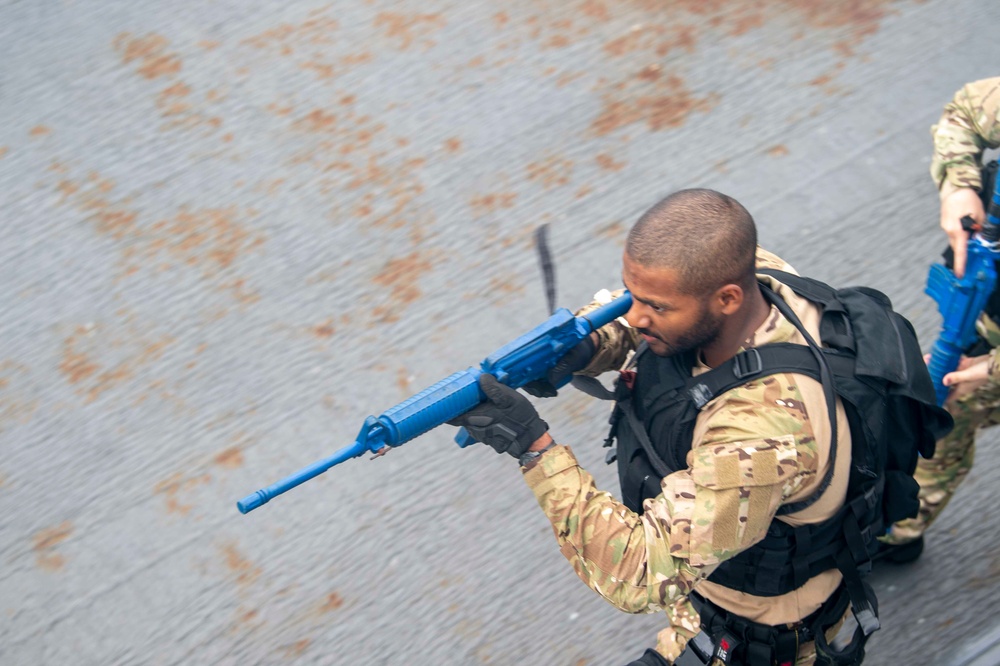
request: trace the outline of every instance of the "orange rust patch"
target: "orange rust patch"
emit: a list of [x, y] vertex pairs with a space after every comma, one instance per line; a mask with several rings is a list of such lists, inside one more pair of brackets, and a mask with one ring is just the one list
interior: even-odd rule
[[625, 224], [620, 220], [611, 223], [598, 230], [598, 234], [599, 236], [612, 239], [621, 237], [625, 232]]
[[[136, 272], [139, 266], [159, 266], [161, 270], [182, 266], [200, 268], [206, 278], [213, 277], [228, 269], [245, 254], [254, 251], [264, 243], [264, 236], [251, 231], [236, 219], [244, 215], [254, 216], [254, 212], [248, 209], [243, 214], [232, 208], [213, 208], [198, 210], [183, 208], [171, 219], [161, 220], [151, 225], [139, 225], [135, 211], [125, 206], [131, 198], [113, 199], [114, 182], [103, 178], [97, 172], [91, 172], [86, 179], [63, 179], [54, 186], [62, 196], [61, 203], [71, 205], [87, 214], [98, 232], [121, 242], [125, 277]], [[238, 278], [220, 287], [231, 288], [241, 302], [257, 301], [256, 293], [246, 291], [243, 278]]]
[[599, 0], [587, 0], [580, 6], [580, 12], [584, 15], [598, 22], [606, 22], [610, 17], [606, 5]]
[[342, 607], [344, 602], [341, 596], [335, 592], [331, 592], [323, 604], [319, 608], [320, 612], [328, 612]]
[[250, 231], [236, 220], [237, 212], [235, 208], [192, 210], [184, 208], [172, 219], [157, 221], [148, 230], [148, 249], [150, 253], [165, 252], [181, 263], [191, 266], [200, 266], [208, 271], [213, 272], [228, 268], [242, 255], [258, 248], [263, 242], [263, 236]]
[[396, 40], [398, 50], [407, 50], [417, 39], [421, 39], [426, 49], [433, 46], [434, 42], [426, 38], [427, 35], [444, 27], [446, 20], [439, 14], [406, 14], [382, 11], [374, 19], [374, 27], [383, 29], [384, 33], [387, 38]]
[[522, 285], [515, 284], [511, 278], [502, 278], [496, 277], [491, 279], [490, 284], [490, 289], [493, 294], [507, 296], [522, 294], [526, 291]]
[[619, 171], [624, 168], [626, 162], [616, 162], [610, 154], [603, 153], [596, 156], [595, 160], [600, 168], [611, 171]]
[[671, 75], [654, 83], [631, 89], [613, 90], [603, 95], [604, 109], [591, 126], [591, 131], [599, 137], [636, 122], [645, 122], [652, 132], [681, 126], [690, 114], [697, 112], [706, 113], [718, 103], [718, 95], [713, 93], [703, 97], [694, 97], [680, 77]]
[[455, 153], [462, 149], [462, 140], [456, 137], [453, 137], [446, 140], [444, 144], [445, 150], [450, 153]]
[[283, 652], [286, 658], [292, 658], [299, 657], [304, 653], [311, 643], [311, 639], [305, 638], [307, 639], [302, 639], [292, 644], [283, 647]]
[[0, 146], [0, 159], [1, 159], [7, 155], [10, 149], [6, 146]]
[[578, 189], [575, 196], [578, 199], [585, 197], [593, 191], [593, 187], [589, 184], [585, 184]]
[[774, 157], [780, 157], [789, 154], [789, 150], [784, 144], [778, 144], [771, 147], [766, 151], [769, 156]]
[[137, 61], [137, 73], [148, 79], [153, 79], [163, 76], [171, 76], [178, 73], [182, 68], [182, 62], [177, 54], [167, 51], [170, 42], [162, 36], [154, 33], [140, 38], [133, 38], [130, 33], [121, 33], [114, 41], [114, 47], [121, 55], [124, 64], [132, 63]]
[[64, 521], [58, 525], [38, 531], [33, 537], [33, 549], [36, 554], [36, 564], [42, 569], [49, 571], [54, 571], [64, 568], [65, 559], [61, 554], [54, 552], [57, 546], [64, 542], [73, 533], [73, 524], [69, 521]]
[[406, 368], [400, 367], [397, 372], [396, 384], [404, 395], [409, 395], [410, 391], [409, 389], [411, 382], [409, 373]]
[[421, 297], [421, 292], [417, 284], [419, 277], [433, 268], [433, 263], [415, 251], [408, 256], [388, 261], [380, 272], [373, 279], [374, 283], [390, 290], [387, 303], [373, 309], [373, 314], [376, 320], [384, 323], [398, 321], [399, 317], [398, 312]]
[[182, 501], [191, 491], [199, 486], [206, 484], [211, 480], [211, 476], [207, 473], [192, 477], [185, 478], [181, 473], [176, 473], [155, 485], [153, 494], [161, 494], [165, 496], [166, 508], [167, 512], [187, 516], [195, 506], [192, 504], [187, 504]]
[[48, 135], [52, 133], [52, 129], [47, 126], [43, 125], [37, 125], [32, 128], [28, 131], [29, 136], [35, 137], [39, 137]]
[[[161, 357], [166, 347], [175, 342], [174, 338], [167, 336], [151, 342], [143, 339], [123, 341], [119, 340], [106, 341], [101, 335], [93, 335], [93, 329], [79, 325], [64, 341], [63, 354], [59, 368], [71, 385], [78, 385], [77, 392], [85, 397], [87, 402], [93, 402], [103, 393], [135, 377], [139, 369]], [[104, 355], [113, 357], [112, 363], [103, 366], [93, 359], [101, 352], [103, 347]], [[128, 347], [134, 348], [131, 352], [121, 350]]]
[[242, 43], [250, 45], [260, 49], [275, 48], [283, 55], [291, 55], [296, 47], [304, 46], [309, 47], [334, 44], [332, 33], [338, 29], [339, 25], [336, 20], [328, 17], [317, 16], [297, 24], [285, 23], [254, 36], [244, 39]]
[[316, 336], [322, 338], [329, 338], [334, 334], [335, 330], [332, 324], [333, 320], [328, 318], [327, 320], [309, 330]]
[[244, 463], [242, 450], [237, 445], [224, 450], [215, 456], [213, 460], [218, 465], [226, 468], [233, 469], [241, 467]]
[[556, 156], [551, 156], [544, 159], [528, 164], [526, 168], [528, 180], [540, 183], [546, 189], [550, 189], [568, 184], [573, 170], [574, 163], [568, 159]]
[[489, 194], [478, 195], [473, 197], [470, 202], [474, 215], [481, 216], [495, 212], [501, 209], [507, 209], [512, 208], [517, 197], [517, 193], [487, 193]]
[[332, 79], [343, 74], [353, 67], [362, 64], [369, 62], [374, 59], [374, 55], [369, 52], [363, 52], [342, 57], [335, 62], [328, 62], [317, 60], [312, 60], [305, 62], [300, 65], [301, 69], [314, 72], [320, 79]]
[[230, 542], [221, 546], [221, 549], [227, 569], [236, 576], [236, 582], [242, 585], [249, 585], [256, 581], [262, 574], [262, 569], [255, 565], [243, 556], [235, 543]]

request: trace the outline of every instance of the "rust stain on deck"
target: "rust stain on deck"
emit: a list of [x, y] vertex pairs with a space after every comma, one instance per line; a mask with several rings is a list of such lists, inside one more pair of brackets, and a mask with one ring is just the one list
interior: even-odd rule
[[282, 650], [284, 657], [290, 659], [302, 656], [311, 643], [311, 639], [305, 638], [283, 647]]
[[69, 538], [73, 531], [73, 524], [69, 521], [64, 521], [58, 525], [38, 531], [33, 537], [33, 549], [36, 555], [36, 563], [39, 568], [48, 571], [56, 571], [62, 569], [65, 564], [65, 557], [55, 550], [59, 545]]
[[[213, 278], [232, 268], [242, 257], [259, 249], [264, 244], [264, 235], [251, 229], [241, 221], [245, 217], [255, 218], [257, 214], [253, 209], [239, 210], [235, 207], [195, 209], [183, 207], [171, 218], [160, 220], [152, 224], [139, 224], [137, 212], [131, 207], [131, 196], [115, 197], [115, 183], [93, 171], [83, 178], [62, 178], [53, 186], [61, 196], [60, 203], [74, 207], [90, 219], [97, 232], [120, 242], [124, 267], [123, 278], [137, 272], [140, 266], [163, 270], [181, 267], [200, 269], [205, 278]], [[231, 291], [236, 299], [244, 304], [257, 301], [258, 297], [254, 291], [247, 288], [244, 279], [237, 276], [220, 285], [222, 289]]]
[[242, 43], [261, 49], [277, 49], [281, 55], [291, 55], [297, 47], [313, 47], [334, 44], [333, 34], [339, 27], [338, 20], [328, 17], [316, 16], [299, 23], [283, 23], [278, 26], [242, 40]]
[[193, 490], [210, 482], [211, 476], [205, 473], [191, 477], [185, 477], [181, 472], [173, 474], [166, 479], [157, 483], [154, 487], [154, 494], [164, 495], [166, 512], [185, 516], [189, 515], [196, 504], [187, 502], [187, 498]]
[[333, 327], [333, 318], [329, 318], [320, 324], [310, 328], [311, 333], [319, 338], [324, 339], [330, 338], [334, 334], [336, 329]]
[[539, 183], [547, 190], [569, 184], [574, 166], [573, 161], [559, 156], [549, 156], [540, 160], [530, 163], [526, 167], [527, 176], [528, 180]]
[[785, 145], [781, 144], [777, 144], [767, 149], [766, 153], [772, 157], [780, 157], [785, 156], [789, 154], [789, 150]]
[[155, 100], [155, 104], [161, 115], [167, 121], [161, 128], [166, 130], [178, 128], [191, 129], [198, 127], [205, 127], [211, 130], [219, 129], [223, 123], [222, 118], [205, 110], [206, 103], [213, 104], [219, 102], [222, 94], [217, 90], [210, 90], [204, 97], [204, 102], [198, 102], [192, 99], [192, 87], [182, 81], [177, 81], [159, 92]]
[[261, 568], [255, 565], [242, 554], [234, 542], [229, 542], [220, 546], [225, 565], [231, 574], [235, 576], [236, 582], [242, 586], [250, 585], [260, 578], [263, 572]]
[[52, 129], [45, 125], [36, 125], [29, 130], [28, 134], [32, 137], [37, 137], [46, 136], [52, 133]]
[[238, 446], [234, 446], [226, 449], [214, 456], [213, 461], [216, 465], [230, 469], [235, 469], [241, 467], [244, 463], [244, 459], [242, 449]]
[[320, 613], [326, 613], [341, 608], [344, 602], [340, 594], [336, 592], [331, 592], [319, 608]]
[[[602, 136], [630, 124], [645, 123], [650, 132], [680, 127], [692, 114], [708, 113], [719, 103], [720, 95], [715, 92], [694, 93], [684, 82], [685, 69], [683, 56], [693, 54], [701, 43], [743, 36], [779, 23], [787, 43], [803, 38], [808, 31], [828, 33], [822, 39], [809, 42], [817, 49], [830, 49], [844, 57], [854, 55], [854, 46], [878, 30], [884, 18], [895, 11], [893, 5], [903, 0], [851, 0], [836, 4], [823, 0], [777, 0], [771, 3], [730, 3], [719, 0], [634, 0], [619, 4], [590, 0], [566, 3], [532, 2], [531, 8], [541, 6], [552, 14], [557, 6], [575, 15], [575, 21], [552, 21], [544, 11], [522, 23], [510, 22], [506, 13], [496, 24], [506, 39], [495, 48], [516, 48], [524, 38], [534, 40], [538, 49], [566, 46], [570, 35], [582, 35], [597, 27], [617, 26], [619, 33], [598, 46], [602, 58], [620, 74], [589, 81], [593, 91], [601, 96], [603, 108], [591, 125], [590, 135]], [[842, 91], [821, 81], [812, 83], [831, 96]], [[743, 58], [741, 47], [733, 46], [730, 57]], [[771, 66], [769, 60], [757, 58], [762, 67]], [[542, 75], [554, 74], [556, 70], [549, 66]]]
[[473, 196], [470, 202], [470, 206], [473, 210], [473, 214], [478, 217], [497, 212], [498, 210], [509, 209], [515, 205], [517, 194], [512, 192], [497, 192], [484, 194]]
[[651, 132], [682, 126], [691, 114], [709, 112], [717, 105], [720, 98], [715, 92], [700, 97], [691, 92], [682, 78], [676, 75], [670, 75], [652, 82], [643, 79], [639, 84], [630, 83], [617, 90], [613, 88], [602, 96], [604, 109], [591, 125], [591, 132], [599, 137], [634, 123], [645, 123]]
[[118, 34], [113, 43], [114, 47], [121, 56], [124, 64], [135, 64], [137, 73], [148, 79], [174, 75], [181, 71], [183, 64], [180, 58], [177, 54], [167, 50], [170, 43], [164, 36], [153, 33], [142, 37], [135, 37], [128, 32]]
[[383, 323], [399, 321], [399, 313], [407, 306], [419, 299], [422, 293], [417, 284], [418, 279], [433, 268], [433, 262], [416, 251], [405, 257], [389, 260], [373, 279], [374, 283], [388, 289], [387, 300], [373, 309], [372, 313], [375, 321]]
[[411, 395], [410, 386], [412, 382], [410, 372], [404, 367], [397, 368], [396, 383], [397, 386], [403, 395]]
[[626, 162], [621, 162], [615, 161], [612, 155], [604, 153], [596, 155], [595, 160], [599, 167], [602, 169], [610, 171], [620, 171], [626, 166]]
[[406, 50], [419, 40], [425, 50], [434, 46], [435, 42], [427, 37], [429, 35], [445, 26], [446, 22], [441, 14], [407, 14], [396, 12], [382, 11], [374, 18], [374, 26], [382, 31], [385, 37], [395, 42], [396, 47], [400, 50]]
[[105, 330], [96, 326], [77, 326], [73, 333], [64, 339], [62, 357], [58, 368], [66, 379], [88, 403], [95, 401], [104, 393], [137, 377], [142, 369], [160, 358], [167, 347], [175, 343], [175, 337], [165, 336], [152, 340], [132, 333], [126, 340], [118, 337], [107, 339]]

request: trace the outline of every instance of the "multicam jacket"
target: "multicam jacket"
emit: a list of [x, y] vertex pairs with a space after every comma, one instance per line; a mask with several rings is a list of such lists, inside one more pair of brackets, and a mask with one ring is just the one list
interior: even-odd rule
[[[674, 660], [699, 628], [699, 616], [686, 596], [694, 588], [717, 604], [747, 618], [772, 625], [795, 622], [815, 611], [834, 591], [842, 578], [835, 569], [814, 577], [798, 590], [776, 597], [755, 597], [724, 588], [705, 580], [721, 562], [763, 539], [780, 506], [810, 496], [828, 467], [831, 435], [826, 403], [819, 383], [800, 374], [775, 374], [731, 390], [706, 405], [697, 420], [687, 468], [661, 479], [662, 494], [645, 502], [643, 515], [635, 514], [607, 492], [599, 490], [567, 446], [557, 446], [521, 470], [550, 521], [562, 551], [582, 580], [616, 607], [632, 614], [665, 610], [670, 625], [659, 634], [657, 651]], [[820, 500], [805, 510], [779, 518], [793, 525], [818, 522], [830, 517], [844, 502], [850, 459], [850, 430], [838, 399], [839, 446], [833, 482]], [[597, 355], [583, 374], [594, 375], [620, 366], [637, 342], [635, 333], [623, 323], [614, 322], [600, 330]], [[744, 344], [745, 348], [776, 342], [804, 343], [800, 333], [774, 307], [764, 323]], [[815, 337], [819, 333], [817, 308], [769, 277], [761, 276], [784, 298]], [[791, 272], [791, 268], [776, 256], [759, 250], [757, 267], [772, 267]], [[709, 369], [702, 365], [695, 373]]]

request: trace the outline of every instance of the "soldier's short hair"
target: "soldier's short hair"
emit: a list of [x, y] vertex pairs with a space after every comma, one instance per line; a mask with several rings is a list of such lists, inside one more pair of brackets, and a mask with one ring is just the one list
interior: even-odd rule
[[710, 293], [724, 285], [732, 283], [748, 289], [753, 284], [757, 239], [756, 226], [750, 213], [734, 198], [710, 189], [687, 189], [673, 193], [656, 204], [640, 217], [628, 234], [625, 250], [631, 260], [646, 268], [670, 268], [679, 272], [681, 290], [690, 295], [700, 296]]

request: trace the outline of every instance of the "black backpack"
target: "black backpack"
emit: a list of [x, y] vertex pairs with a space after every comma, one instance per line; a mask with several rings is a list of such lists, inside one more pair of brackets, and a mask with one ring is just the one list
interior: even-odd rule
[[[833, 388], [844, 404], [852, 434], [852, 462], [848, 496], [878, 476], [884, 476], [885, 484], [881, 501], [885, 528], [897, 521], [917, 516], [919, 486], [913, 477], [918, 457], [932, 458], [936, 442], [953, 428], [952, 416], [936, 404], [935, 393], [915, 331], [907, 319], [893, 310], [890, 299], [879, 291], [865, 287], [834, 288], [820, 281], [772, 269], [759, 269], [759, 273], [769, 275], [821, 308], [820, 337], [821, 352], [832, 374]], [[711, 386], [716, 396], [739, 383], [726, 381], [725, 386]], [[780, 359], [796, 350], [788, 349], [775, 355]], [[785, 317], [793, 321], [794, 314], [786, 307]], [[768, 364], [767, 373], [781, 371]], [[779, 311], [785, 303], [777, 297]]]
[[[778, 508], [779, 516], [800, 511], [821, 497], [831, 482], [837, 448], [835, 395], [841, 398], [850, 428], [852, 458], [845, 505], [826, 521], [794, 528], [781, 521], [773, 521], [764, 539], [720, 564], [708, 579], [731, 589], [759, 596], [775, 596], [797, 588], [810, 578], [834, 567], [842, 572], [845, 584], [812, 622], [817, 646], [829, 663], [860, 663], [867, 637], [879, 628], [877, 602], [872, 588], [863, 580], [879, 547], [877, 539], [893, 522], [917, 515], [919, 487], [913, 476], [919, 456], [932, 457], [936, 441], [952, 429], [952, 417], [936, 404], [935, 393], [914, 329], [906, 319], [893, 310], [889, 299], [881, 292], [861, 286], [837, 290], [819, 281], [771, 269], [758, 269], [757, 273], [771, 276], [820, 308], [820, 342], [814, 341], [790, 307], [764, 283], [759, 284], [763, 294], [800, 332], [809, 344], [769, 343], [740, 352], [729, 361], [696, 377], [691, 375], [692, 357], [650, 357], [640, 348], [636, 386], [652, 370], [656, 388], [634, 394], [619, 381], [611, 437], [619, 439], [616, 453], [624, 503], [639, 513], [643, 500], [660, 493], [659, 478], [684, 467], [698, 413], [710, 400], [742, 384], [780, 372], [803, 374], [821, 382], [827, 400], [833, 446], [825, 477], [810, 498]], [[858, 624], [850, 647], [839, 653], [828, 645], [822, 631], [841, 617], [849, 601]], [[632, 400], [641, 397], [638, 410]]]

